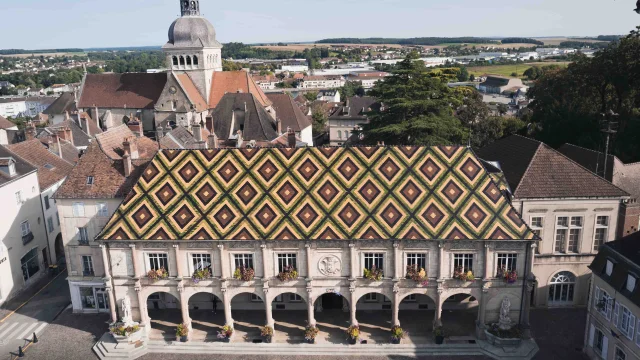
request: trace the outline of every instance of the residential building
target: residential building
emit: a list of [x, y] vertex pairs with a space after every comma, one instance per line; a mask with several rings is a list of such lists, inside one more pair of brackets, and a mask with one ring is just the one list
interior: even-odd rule
[[367, 113], [380, 108], [380, 104], [372, 97], [362, 97], [354, 96], [346, 100], [344, 106], [333, 107], [332, 112], [328, 118], [329, 136], [330, 144], [336, 146], [341, 146], [349, 143], [353, 141], [352, 137], [354, 129], [359, 128], [360, 124], [368, 123]]
[[35, 117], [39, 114], [46, 110], [50, 105], [56, 101], [56, 98], [50, 97], [27, 97], [25, 100], [25, 104], [26, 108], [25, 115], [29, 117]]
[[319, 90], [318, 93], [316, 100], [321, 101], [332, 102], [337, 103], [341, 101], [340, 92], [339, 90]]
[[519, 135], [513, 135], [497, 141], [477, 151], [478, 156], [486, 162], [485, 166], [500, 181], [502, 190], [510, 194], [512, 205], [541, 239], [534, 258], [533, 271], [537, 285], [531, 299], [533, 305], [539, 307], [586, 306], [590, 276], [589, 267], [602, 244], [616, 239], [617, 227], [621, 203], [630, 197], [626, 192], [591, 172], [545, 144]]
[[7, 118], [8, 117], [13, 117], [13, 118], [21, 116], [27, 111], [25, 98], [21, 97], [20, 98], [16, 97], [17, 98], [0, 98], [0, 116]]
[[621, 239], [604, 244], [589, 267], [593, 273], [591, 281], [590, 295], [583, 350], [590, 359], [636, 360], [640, 358], [640, 302], [637, 297], [640, 292], [638, 284], [640, 271], [640, 233], [636, 232]]
[[252, 77], [253, 79], [259, 87], [263, 90], [275, 90], [277, 85], [280, 81], [277, 77], [270, 75], [266, 75], [264, 76], [254, 76]]
[[558, 48], [537, 48], [536, 51], [539, 55], [541, 59], [542, 58], [553, 56], [556, 56], [561, 54], [561, 50]]
[[12, 122], [1, 116], [0, 117], [0, 145], [5, 145], [16, 142], [14, 140], [19, 130], [17, 126]]
[[298, 72], [302, 73], [307, 72], [309, 71], [309, 67], [306, 65], [284, 65], [281, 67], [281, 71], [286, 72]]
[[[313, 137], [312, 122], [310, 118], [304, 114], [300, 108], [289, 94], [285, 93], [272, 93], [267, 95], [267, 96], [272, 102], [277, 115], [277, 126], [278, 134], [281, 135], [289, 129], [293, 131], [298, 138], [309, 146], [313, 146]], [[339, 94], [336, 90], [335, 92], [339, 99]]]
[[66, 92], [68, 93], [63, 93], [52, 103], [44, 110], [41, 112], [49, 117], [49, 125], [56, 125], [68, 119], [68, 114], [77, 112], [78, 110], [76, 106], [76, 99], [74, 93]]
[[557, 150], [566, 156], [625, 191], [630, 194], [630, 199], [622, 204], [620, 217], [618, 227], [617, 237], [622, 237], [640, 230], [640, 162], [624, 164], [618, 157], [612, 155], [608, 155], [605, 167], [605, 155], [600, 152], [570, 144], [564, 144]]
[[31, 285], [47, 272], [47, 266], [49, 262], [49, 250], [47, 242], [45, 224], [41, 203], [37, 169], [21, 158], [12, 153], [5, 146], [0, 146], [0, 197], [5, 202], [0, 209], [0, 265], [0, 305]]
[[[484, 337], [485, 324], [497, 322], [503, 303], [510, 302], [507, 315], [522, 326], [524, 338], [529, 338], [529, 318], [528, 285], [532, 256], [537, 240], [469, 148], [463, 147], [403, 147], [217, 149], [213, 150], [160, 150], [96, 238], [102, 253], [95, 253], [94, 272], [100, 279], [94, 286], [106, 290], [112, 320], [117, 320], [122, 301], [130, 302], [133, 318], [150, 331], [161, 326], [151, 318], [160, 311], [173, 314], [191, 329], [190, 309], [211, 309], [217, 302], [228, 326], [237, 326], [232, 311], [253, 311], [265, 315], [267, 325], [274, 326], [275, 311], [307, 310], [297, 322], [314, 325], [316, 313], [334, 309], [341, 327], [358, 324], [357, 310], [365, 310], [389, 317], [389, 325], [400, 325], [400, 312], [407, 308], [433, 315], [433, 322], [418, 321], [420, 327], [447, 326], [446, 313], [476, 309], [466, 325], [471, 339]], [[407, 278], [407, 266], [425, 269], [428, 283]], [[519, 273], [514, 283], [503, 281], [498, 270], [505, 266]], [[195, 270], [207, 268], [213, 274], [196, 285], [190, 280]], [[291, 280], [281, 281], [276, 277], [292, 267], [299, 272]], [[154, 281], [144, 275], [151, 271], [167, 271], [167, 278]], [[255, 271], [250, 281], [238, 280], [240, 268]], [[453, 278], [464, 271], [473, 273], [463, 281]], [[364, 275], [373, 270], [380, 278], [372, 281]], [[279, 302], [285, 296], [300, 303]]]
[[341, 76], [327, 76], [322, 75], [318, 76], [305, 76], [299, 84], [298, 88], [307, 89], [315, 89], [320, 88], [325, 89], [338, 88], [344, 86], [345, 82], [344, 78]]
[[478, 85], [481, 92], [495, 94], [502, 94], [507, 92], [511, 92], [515, 93], [519, 91], [522, 92], [526, 92], [528, 89], [528, 87], [524, 85], [521, 79], [514, 78], [510, 78], [495, 76], [487, 76], [486, 80]]

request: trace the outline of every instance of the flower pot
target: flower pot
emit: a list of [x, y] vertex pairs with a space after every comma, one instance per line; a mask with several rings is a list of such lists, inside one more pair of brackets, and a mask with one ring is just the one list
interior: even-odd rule
[[226, 337], [219, 340], [222, 342], [230, 343], [228, 342], [230, 342], [230, 338], [228, 337]]
[[401, 340], [400, 338], [392, 338], [391, 343], [394, 344], [400, 344]]
[[264, 337], [264, 342], [267, 343], [272, 343], [272, 336], [268, 336]]
[[180, 338], [180, 342], [187, 342], [188, 338], [187, 336], [181, 336]]
[[356, 344], [358, 339], [356, 338], [351, 338], [351, 336], [348, 340], [348, 343], [352, 345], [355, 345]]
[[313, 339], [307, 339], [306, 342], [310, 344], [314, 344], [315, 342], [315, 338]]
[[436, 336], [435, 338], [436, 344], [443, 344], [444, 338], [444, 336]]

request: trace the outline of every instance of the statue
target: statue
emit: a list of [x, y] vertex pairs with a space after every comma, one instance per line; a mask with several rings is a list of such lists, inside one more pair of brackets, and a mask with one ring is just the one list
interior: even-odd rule
[[502, 302], [501, 305], [499, 321], [498, 325], [501, 330], [508, 330], [512, 328], [512, 322], [510, 318], [509, 317], [510, 308], [511, 304], [509, 298], [505, 297]]
[[126, 295], [122, 301], [122, 323], [123, 323], [127, 326], [133, 323], [133, 321], [131, 313], [131, 301], [128, 295]]

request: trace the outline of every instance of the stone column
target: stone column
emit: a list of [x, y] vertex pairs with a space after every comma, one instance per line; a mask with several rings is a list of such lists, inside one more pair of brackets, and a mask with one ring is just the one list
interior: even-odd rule
[[190, 332], [191, 330], [191, 319], [189, 315], [189, 312], [188, 297], [185, 291], [183, 284], [180, 284], [177, 289], [180, 294], [180, 302], [182, 317], [182, 322], [188, 326], [189, 330]]
[[392, 325], [399, 326], [400, 326], [399, 317], [399, 309], [400, 301], [399, 288], [397, 284], [393, 286], [393, 302], [392, 321]]
[[488, 299], [488, 283], [484, 283], [483, 286], [480, 301], [478, 313], [478, 317], [476, 321], [476, 337], [482, 340], [486, 339], [485, 332], [484, 334], [486, 319], [485, 321], [486, 315], [486, 307]]
[[173, 247], [174, 251], [174, 256], [176, 260], [176, 269], [177, 267], [176, 277], [179, 279], [183, 279], [184, 275], [183, 261], [181, 253], [179, 249], [179, 245], [174, 243]]
[[130, 244], [129, 246], [131, 249], [134, 274], [134, 278], [139, 279], [143, 276], [142, 271], [143, 270], [140, 263], [139, 262], [137, 249], [136, 244]]
[[107, 246], [103, 244], [100, 245], [102, 257], [104, 270], [104, 278], [109, 280], [109, 282], [111, 277], [110, 272], [110, 268], [108, 258], [107, 250]]
[[222, 279], [226, 279], [230, 278], [230, 268], [228, 262], [229, 261], [226, 250], [224, 249], [224, 245], [222, 244], [218, 244], [220, 245], [217, 245], [219, 252], [220, 256], [221, 272], [221, 277]]
[[438, 279], [441, 280], [444, 278], [444, 243], [439, 241], [438, 246], [438, 251], [439, 249], [438, 256]]
[[535, 258], [535, 253], [538, 246], [536, 242], [532, 242], [530, 246], [530, 251], [528, 255], [527, 267], [524, 271], [524, 274], [533, 276], [532, 269], [534, 264]]
[[231, 310], [231, 298], [228, 292], [227, 288], [223, 287], [221, 290], [223, 294], [223, 302], [225, 317], [225, 324], [228, 325], [233, 328], [234, 324], [233, 326], [234, 321], [232, 317]]
[[399, 241], [398, 243], [397, 241], [393, 243], [393, 249], [394, 263], [393, 261], [394, 275], [392, 279], [397, 280], [403, 276], [403, 274], [401, 266], [402, 261], [401, 259], [399, 247]]
[[442, 326], [441, 316], [442, 308], [442, 294], [443, 290], [438, 288], [437, 292], [436, 303], [436, 308], [433, 325], [434, 329], [437, 327]]
[[118, 321], [117, 313], [116, 308], [117, 306], [113, 289], [109, 286], [105, 287], [105, 289], [108, 295], [109, 307], [111, 318], [111, 322], [114, 323]]
[[264, 288], [263, 291], [264, 295], [263, 296], [263, 300], [265, 304], [266, 316], [266, 325], [271, 326], [273, 330], [274, 326], [274, 322], [272, 312], [272, 303], [273, 302], [268, 299], [268, 288]]
[[306, 257], [306, 270], [307, 274], [306, 275], [306, 280], [311, 282], [312, 278], [312, 263], [311, 265], [312, 259], [312, 249], [311, 244], [307, 243], [306, 245], [305, 243]]
[[485, 244], [484, 247], [484, 274], [483, 278], [486, 279], [493, 277], [490, 265], [490, 261], [492, 252], [491, 245], [489, 244]]
[[522, 319], [521, 326], [523, 339], [531, 339], [530, 320], [530, 303], [531, 295], [533, 288], [533, 283], [532, 278], [527, 278], [529, 279], [525, 279], [525, 296], [522, 300], [521, 306], [523, 306]]
[[270, 273], [268, 263], [268, 258], [269, 254], [268, 253], [268, 249], [266, 244], [261, 244], [260, 247], [261, 248], [263, 271], [263, 281], [268, 281], [268, 278], [269, 280], [271, 274]]
[[355, 292], [356, 288], [355, 287], [351, 287], [349, 288], [350, 292], [350, 321], [351, 325], [358, 325], [358, 323], [356, 317], [356, 304], [358, 299], [357, 298]]
[[350, 275], [350, 279], [354, 279], [358, 277], [357, 254], [356, 247], [355, 243], [351, 243], [349, 244], [350, 252], [350, 270], [351, 268]]
[[309, 287], [307, 289], [308, 297], [307, 295], [308, 315], [308, 326], [316, 326], [316, 323], [314, 315], [314, 299], [311, 295], [312, 289], [313, 288]]
[[150, 326], [150, 320], [148, 316], [146, 304], [146, 300], [143, 295], [141, 289], [142, 291], [142, 286], [140, 282], [141, 281], [137, 281], [134, 288], [137, 294], [139, 308], [140, 316], [140, 323], [146, 325], [146, 326]]

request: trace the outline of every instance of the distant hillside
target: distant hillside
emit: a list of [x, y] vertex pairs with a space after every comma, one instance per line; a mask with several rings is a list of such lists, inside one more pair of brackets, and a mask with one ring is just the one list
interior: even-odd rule
[[512, 38], [507, 38], [501, 39], [501, 43], [504, 44], [518, 43], [529, 44], [541, 45], [542, 47], [544, 44], [544, 42], [530, 38], [522, 38], [514, 37]]
[[337, 38], [323, 39], [315, 42], [320, 44], [327, 43], [354, 44], [387, 44], [410, 45], [435, 45], [455, 43], [484, 43], [499, 42], [496, 40], [487, 38], [467, 37], [456, 37], [452, 38], [436, 37], [422, 37], [420, 38]]
[[162, 49], [161, 46], [140, 46], [138, 47], [118, 47], [96, 48], [88, 48], [84, 49], [84, 51], [89, 52], [112, 51], [157, 51]]
[[72, 48], [66, 49], [50, 49], [34, 50], [14, 49], [10, 49], [0, 50], [0, 55], [9, 55], [30, 54], [53, 53], [71, 53], [75, 52], [82, 53], [84, 49]]

